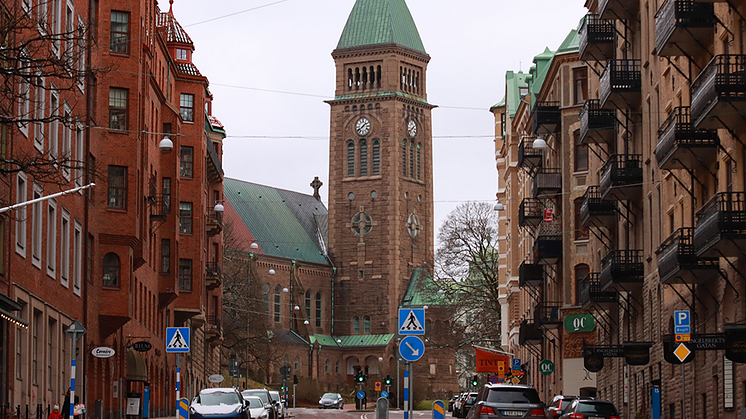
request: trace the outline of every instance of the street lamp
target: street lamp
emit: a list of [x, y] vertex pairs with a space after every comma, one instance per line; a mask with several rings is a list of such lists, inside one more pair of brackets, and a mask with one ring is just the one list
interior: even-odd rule
[[493, 209], [496, 211], [504, 211], [505, 209], [505, 205], [500, 202], [498, 198]]
[[258, 249], [259, 247], [258, 243], [255, 241], [251, 243], [250, 248], [253, 249]]
[[546, 141], [541, 137], [537, 137], [533, 142], [532, 147], [535, 149], [543, 150], [549, 147]]
[[224, 206], [219, 202], [217, 202], [213, 209], [215, 211], [213, 212], [220, 213], [224, 212]]
[[276, 273], [274, 269], [269, 269], [268, 273], [271, 275], [275, 275], [275, 273]]
[[160, 141], [158, 146], [160, 150], [167, 152], [170, 152], [173, 148], [174, 145], [172, 140], [166, 135], [161, 141]]

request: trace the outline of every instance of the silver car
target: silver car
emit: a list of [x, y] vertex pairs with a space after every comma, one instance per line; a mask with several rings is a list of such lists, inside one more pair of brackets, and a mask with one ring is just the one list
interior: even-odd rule
[[270, 413], [265, 407], [264, 402], [258, 397], [252, 396], [248, 396], [243, 399], [248, 403], [248, 407], [250, 414], [251, 419], [269, 419]]
[[344, 402], [342, 396], [338, 393], [326, 393], [319, 399], [319, 408], [322, 409], [330, 408], [334, 409], [338, 409], [342, 410], [344, 407]]

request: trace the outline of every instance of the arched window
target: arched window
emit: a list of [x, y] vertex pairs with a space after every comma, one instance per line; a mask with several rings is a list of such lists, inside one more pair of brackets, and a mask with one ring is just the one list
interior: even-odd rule
[[372, 147], [372, 175], [377, 176], [375, 175], [380, 175], [380, 140], [374, 140]]
[[422, 146], [421, 143], [417, 145], [417, 179], [421, 181], [421, 150]]
[[354, 142], [350, 141], [347, 148], [347, 177], [355, 177], [355, 146]]
[[325, 362], [324, 370], [327, 375], [329, 373], [330, 361], [327, 359]]
[[368, 176], [368, 146], [366, 140], [360, 140], [360, 160], [359, 164], [360, 176]]
[[340, 365], [339, 361], [336, 361], [335, 364], [335, 373], [338, 374], [339, 374], [340, 370]]
[[300, 369], [300, 361], [298, 357], [296, 357], [294, 361], [294, 369], [295, 371], [299, 371]]
[[118, 255], [114, 253], [109, 253], [104, 256], [103, 261], [103, 277], [102, 286], [119, 287], [120, 271], [120, 261]]
[[320, 292], [316, 292], [316, 302], [315, 319], [316, 327], [321, 327], [322, 321], [321, 316], [322, 318], [322, 296]]
[[406, 168], [407, 164], [406, 153], [406, 140], [402, 142], [402, 174], [405, 178], [407, 174], [407, 170]]
[[274, 321], [276, 322], [280, 322], [281, 316], [281, 290], [280, 285], [276, 285], [274, 292]]
[[269, 286], [268, 284], [264, 284], [263, 289], [263, 299], [265, 311], [268, 316], [270, 313], [270, 309], [269, 290]]
[[360, 331], [360, 321], [358, 316], [354, 316], [356, 317], [353, 317], [353, 333], [359, 333]]
[[580, 304], [580, 281], [584, 278], [590, 273], [590, 267], [586, 264], [579, 264], [574, 267], [575, 280], [575, 284], [576, 304]]
[[352, 90], [353, 84], [353, 75], [351, 67], [349, 70], [348, 68], [348, 90]]
[[582, 206], [583, 204], [584, 198], [580, 197], [574, 200], [574, 211], [575, 233], [575, 240], [589, 240], [589, 231], [588, 227], [584, 226], [580, 215]]
[[365, 315], [363, 319], [363, 329], [364, 333], [370, 333], [371, 331], [370, 316]]
[[573, 134], [574, 144], [574, 171], [576, 172], [589, 171], [589, 154], [588, 145], [581, 143], [580, 131], [576, 130]]
[[307, 290], [305, 294], [305, 310], [306, 318], [310, 319], [311, 315], [311, 291]]

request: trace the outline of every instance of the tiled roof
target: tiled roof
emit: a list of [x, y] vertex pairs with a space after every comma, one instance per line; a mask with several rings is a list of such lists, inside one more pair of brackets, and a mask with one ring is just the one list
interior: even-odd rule
[[178, 71], [182, 74], [194, 76], [202, 76], [201, 74], [195, 65], [191, 63], [177, 62], [176, 65]]
[[224, 129], [224, 126], [216, 117], [212, 116], [208, 116], [209, 121], [213, 128]]
[[193, 42], [189, 36], [183, 28], [173, 16], [171, 13], [159, 13], [158, 17], [157, 26], [165, 31], [166, 41], [169, 42], [188, 44], [193, 44]]
[[350, 14], [337, 46], [338, 49], [380, 44], [397, 44], [424, 53], [425, 49], [412, 16], [404, 0], [357, 0]]
[[[238, 218], [234, 223], [240, 222], [257, 243], [262, 253], [271, 256], [325, 265], [329, 265], [326, 255], [326, 225], [327, 210], [325, 206], [310, 195], [274, 188], [234, 179], [226, 178], [224, 182], [224, 195]], [[230, 216], [231, 212], [226, 211], [225, 215]]]

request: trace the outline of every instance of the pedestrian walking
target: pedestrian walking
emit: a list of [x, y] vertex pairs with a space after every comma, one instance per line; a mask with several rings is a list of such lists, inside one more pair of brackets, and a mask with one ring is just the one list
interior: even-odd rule
[[50, 413], [48, 419], [62, 419], [62, 415], [60, 412], [59, 405], [54, 404], [52, 411]]

